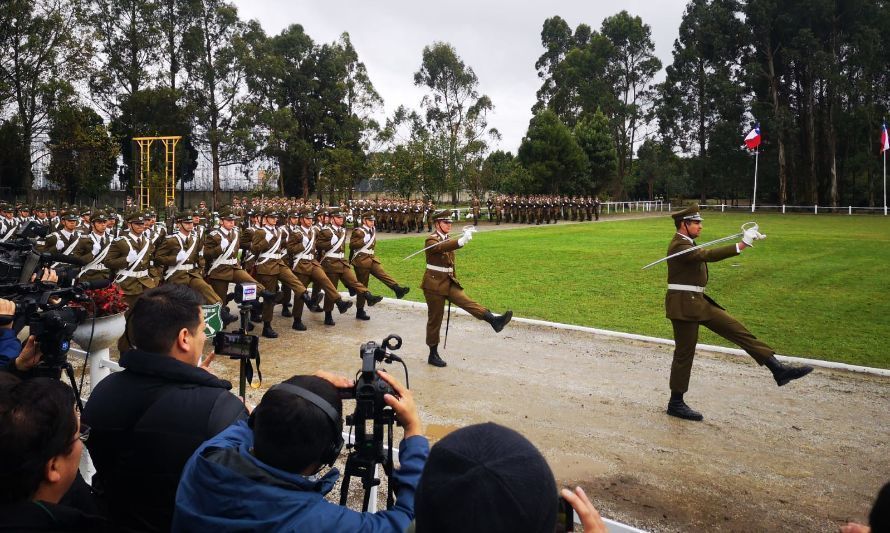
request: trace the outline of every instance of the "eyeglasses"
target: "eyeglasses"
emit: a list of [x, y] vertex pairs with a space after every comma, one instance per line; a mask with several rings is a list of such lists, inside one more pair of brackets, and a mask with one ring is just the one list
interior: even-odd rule
[[77, 439], [84, 443], [88, 440], [91, 431], [91, 427], [85, 424], [81, 423], [80, 426], [80, 430]]

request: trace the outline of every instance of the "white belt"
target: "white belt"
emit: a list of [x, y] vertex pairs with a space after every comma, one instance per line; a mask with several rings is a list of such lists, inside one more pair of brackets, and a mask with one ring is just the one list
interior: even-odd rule
[[280, 259], [286, 255], [285, 253], [273, 253], [271, 254], [267, 253], [262, 253], [264, 254], [260, 254], [259, 258], [263, 260], [274, 259]]
[[132, 277], [135, 278], [140, 278], [148, 276], [148, 270], [142, 270], [140, 271], [123, 271], [118, 274], [124, 278]]
[[300, 259], [300, 261], [313, 261], [314, 259], [314, 254], [309, 254], [302, 256]]
[[441, 267], [433, 265], [427, 264], [426, 267], [427, 269], [446, 273], [453, 273], [454, 269], [450, 267]]
[[187, 264], [178, 265], [170, 268], [170, 271], [174, 272], [179, 271], [191, 270], [194, 268], [194, 264], [187, 263]]
[[236, 265], [237, 263], [237, 259], [233, 258], [232, 258], [220, 262], [217, 266], [228, 265]]
[[690, 285], [678, 284], [672, 284], [668, 283], [668, 290], [673, 290], [693, 292], [702, 293], [706, 290], [704, 287]]
[[328, 258], [334, 258], [341, 259], [344, 257], [344, 253], [340, 253], [326, 254], [325, 256], [326, 260]]
[[370, 249], [359, 252], [356, 252], [356, 255], [366, 254], [369, 255], [374, 255], [375, 253], [374, 249]]

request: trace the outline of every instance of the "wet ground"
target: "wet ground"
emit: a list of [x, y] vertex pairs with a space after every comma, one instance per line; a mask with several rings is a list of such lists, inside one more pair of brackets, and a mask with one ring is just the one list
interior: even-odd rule
[[[403, 337], [405, 346], [398, 352], [405, 360], [427, 434], [434, 441], [455, 428], [491, 420], [521, 431], [544, 452], [562, 485], [582, 485], [604, 516], [654, 531], [753, 531], [762, 530], [833, 531], [849, 518], [864, 521], [879, 487], [890, 478], [890, 378], [819, 369], [805, 379], [778, 389], [768, 372], [744, 358], [699, 352], [687, 401], [706, 415], [703, 423], [687, 422], [664, 415], [672, 348], [514, 322], [498, 335], [489, 326], [466, 315], [453, 316], [447, 349], [441, 351], [449, 366], [441, 370], [427, 365], [424, 341], [425, 309], [387, 300], [369, 310], [373, 320], [357, 322], [351, 312], [339, 316], [335, 327], [324, 327], [321, 314], [304, 314], [308, 332], [291, 331], [289, 319], [276, 317], [274, 325], [282, 337], [261, 342], [264, 384], [248, 393], [249, 401], [258, 402], [264, 389], [292, 375], [324, 369], [352, 376], [360, 367], [359, 345], [395, 332]], [[237, 364], [229, 360], [213, 363], [220, 375], [237, 383]], [[390, 371], [402, 377], [402, 367], [392, 364]]]

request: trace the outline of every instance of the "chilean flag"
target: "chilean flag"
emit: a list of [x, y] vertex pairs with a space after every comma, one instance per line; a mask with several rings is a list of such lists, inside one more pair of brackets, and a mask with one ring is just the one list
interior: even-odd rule
[[884, 151], [890, 150], [890, 138], [888, 138], [888, 134], [887, 125], [885, 121], [882, 126], [881, 137], [880, 141], [881, 149], [881, 153], [886, 152]]
[[756, 149], [759, 145], [761, 141], [761, 135], [760, 126], [758, 122], [751, 131], [747, 135], [744, 139], [744, 142], [747, 148], [751, 150]]

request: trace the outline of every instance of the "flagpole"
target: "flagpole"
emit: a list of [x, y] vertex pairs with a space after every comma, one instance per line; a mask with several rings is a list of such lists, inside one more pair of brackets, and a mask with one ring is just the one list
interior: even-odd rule
[[[754, 187], [751, 208], [751, 212], [754, 213], [756, 204], [757, 178], [759, 157], [759, 145], [755, 149], [755, 162], [754, 183]], [[885, 170], [885, 176], [886, 174], [886, 168]], [[884, 204], [886, 205], [886, 199]], [[886, 212], [886, 206], [885, 210]]]
[[887, 150], [883, 150], [883, 167], [884, 201], [884, 214], [886, 217], [888, 213], [887, 198], [887, 181], [886, 160], [886, 156]]

